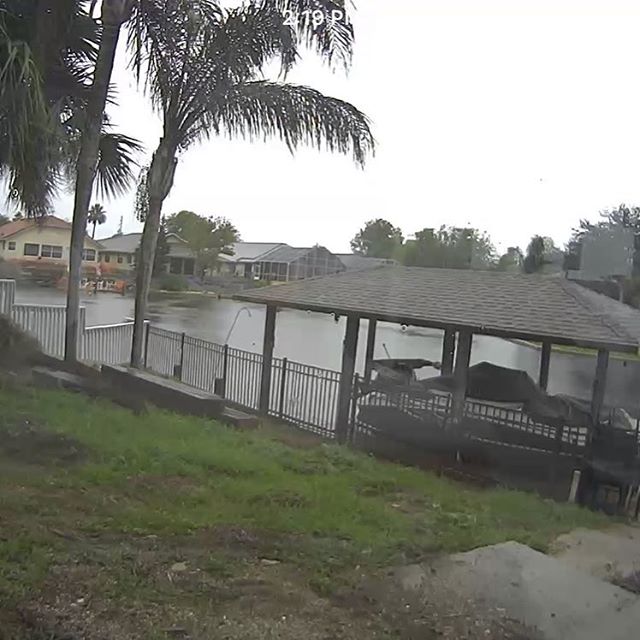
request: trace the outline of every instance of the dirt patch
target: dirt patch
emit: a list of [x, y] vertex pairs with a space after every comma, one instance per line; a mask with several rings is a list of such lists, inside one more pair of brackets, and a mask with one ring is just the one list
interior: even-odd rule
[[356, 617], [368, 618], [377, 612], [396, 633], [398, 638], [405, 640], [434, 640], [443, 638], [477, 640], [540, 640], [539, 634], [508, 618], [505, 611], [482, 606], [452, 590], [443, 589], [441, 585], [420, 596], [401, 587], [392, 570], [381, 572], [375, 576], [364, 576], [356, 587], [341, 590], [331, 598], [334, 603], [347, 609]]
[[622, 588], [629, 591], [633, 593], [640, 594], [640, 571], [620, 578], [615, 578], [611, 580], [612, 584]]
[[49, 432], [25, 419], [22, 423], [10, 425], [0, 425], [0, 455], [12, 461], [30, 465], [44, 466], [77, 464], [87, 458], [87, 449], [77, 441], [69, 437]]
[[221, 527], [188, 536], [129, 536], [107, 535], [70, 539], [66, 551], [58, 555], [42, 588], [19, 603], [12, 621], [16, 634], [0, 638], [88, 640], [140, 640], [150, 638], [179, 638], [183, 640], [262, 640], [269, 637], [285, 640], [379, 640], [393, 638], [400, 640], [427, 640], [449, 638], [532, 640], [533, 636], [496, 612], [479, 611], [449, 594], [434, 594], [427, 603], [403, 591], [390, 571], [367, 576], [361, 571], [343, 577], [342, 586], [323, 598], [313, 589], [309, 572], [288, 562], [279, 550], [302, 541], [280, 539], [270, 534], [233, 527]]

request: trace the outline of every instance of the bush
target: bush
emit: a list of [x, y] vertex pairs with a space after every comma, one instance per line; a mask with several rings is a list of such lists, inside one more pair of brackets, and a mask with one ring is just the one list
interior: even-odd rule
[[41, 354], [40, 347], [38, 343], [35, 339], [28, 335], [9, 319], [4, 316], [0, 315], [0, 369], [29, 364], [38, 362]]
[[174, 274], [164, 274], [158, 279], [157, 284], [158, 288], [165, 291], [180, 292], [188, 290], [188, 284], [185, 278], [182, 276]]

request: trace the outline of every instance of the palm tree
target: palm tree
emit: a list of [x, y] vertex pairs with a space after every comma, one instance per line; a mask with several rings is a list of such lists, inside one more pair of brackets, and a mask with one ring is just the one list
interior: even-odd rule
[[101, 204], [95, 204], [88, 210], [88, 224], [93, 225], [92, 234], [92, 239], [95, 239], [96, 226], [104, 224], [107, 220], [106, 211]]
[[137, 68], [145, 72], [147, 88], [154, 106], [163, 117], [163, 133], [148, 169], [142, 177], [141, 190], [145, 195], [137, 201], [143, 205], [138, 213], [145, 221], [141, 247], [141, 263], [137, 273], [132, 366], [141, 366], [145, 315], [163, 203], [172, 188], [177, 164], [177, 155], [197, 141], [222, 132], [251, 139], [273, 136], [283, 140], [292, 152], [304, 143], [351, 155], [361, 166], [374, 145], [367, 118], [350, 104], [324, 95], [309, 87], [261, 80], [262, 69], [274, 58], [279, 60], [284, 76], [298, 59], [299, 34], [285, 24], [286, 20], [277, 2], [262, 1], [225, 11], [206, 0], [167, 0], [155, 15], [148, 14], [141, 33], [140, 55], [135, 60]]
[[[141, 148], [135, 140], [112, 131], [103, 108], [96, 107], [95, 96], [103, 86], [99, 81], [89, 85], [90, 76], [101, 78], [106, 64], [102, 45], [109, 40], [87, 10], [88, 0], [4, 0], [0, 9], [0, 175], [8, 180], [10, 199], [22, 206], [28, 216], [41, 215], [50, 212], [52, 198], [64, 183], [76, 180], [76, 170], [91, 165], [91, 187], [96, 179], [98, 191], [106, 196], [119, 194], [129, 186], [133, 177], [134, 154]], [[76, 224], [72, 256], [76, 277], [70, 279], [71, 310], [67, 315], [67, 323], [76, 327], [79, 308], [78, 288], [87, 212], [79, 236]], [[89, 122], [96, 122], [97, 149], [87, 162], [87, 148], [82, 149], [83, 132]], [[75, 342], [78, 331], [74, 328], [70, 342], [73, 359], [78, 351]], [[113, 3], [105, 0], [105, 6]]]
[[[92, 84], [89, 90], [80, 140], [80, 149], [77, 159], [76, 184], [69, 271], [69, 284], [66, 309], [65, 356], [66, 360], [77, 360], [77, 350], [79, 309], [79, 285], [81, 273], [83, 240], [99, 152], [99, 130], [103, 121], [109, 83], [112, 75], [115, 54], [123, 25], [129, 22], [129, 40], [134, 52], [135, 67], [140, 72], [141, 52], [150, 50], [151, 44], [144, 39], [150, 34], [148, 26], [170, 13], [166, 9], [164, 0], [101, 0], [101, 33]], [[333, 11], [342, 10], [344, 15], [341, 20], [323, 20], [319, 26], [314, 20], [300, 20], [296, 25], [296, 36], [310, 46], [330, 63], [341, 62], [346, 65], [350, 62], [353, 42], [353, 29], [345, 8], [347, 0], [261, 0], [262, 6], [276, 8], [280, 11], [280, 23], [270, 25], [271, 29], [283, 28], [285, 10], [299, 14], [316, 10], [330, 17]], [[193, 4], [208, 12], [219, 12], [218, 0], [194, 0]], [[182, 3], [180, 11], [195, 15], [188, 3]], [[90, 16], [98, 2], [92, 0], [89, 9]], [[54, 12], [61, 10], [53, 5], [49, 11]], [[266, 51], [267, 56], [275, 52]], [[259, 33], [257, 44], [262, 37]]]
[[[0, 10], [0, 174], [7, 179], [10, 199], [32, 217], [50, 212], [52, 198], [64, 183], [75, 180], [75, 166], [79, 148], [79, 137], [87, 96], [87, 81], [94, 67], [99, 36], [98, 24], [86, 12], [87, 0], [3, 0]], [[117, 194], [129, 185], [132, 178], [133, 154], [140, 146], [132, 139], [113, 132], [108, 121], [103, 120], [96, 171], [99, 191], [105, 195]]]
[[[121, 27], [131, 16], [134, 6], [134, 0], [103, 0], [101, 10], [101, 35], [92, 83], [88, 96], [76, 168], [76, 178], [69, 265], [69, 273], [66, 312], [65, 343], [65, 360], [76, 361], [78, 356], [79, 320], [80, 302], [80, 285], [85, 232], [87, 224], [88, 211], [96, 175], [96, 166], [100, 151], [100, 136]], [[90, 9], [91, 14], [98, 0], [93, 0]]]

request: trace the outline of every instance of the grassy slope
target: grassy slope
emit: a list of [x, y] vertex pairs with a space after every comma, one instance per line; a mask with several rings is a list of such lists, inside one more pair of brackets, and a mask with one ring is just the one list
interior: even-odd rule
[[310, 580], [321, 581], [333, 572], [358, 565], [368, 566], [399, 562], [438, 550], [461, 550], [514, 538], [542, 550], [557, 534], [577, 526], [600, 525], [602, 518], [572, 506], [544, 501], [532, 495], [503, 491], [476, 491], [420, 471], [383, 463], [340, 447], [327, 445], [303, 449], [290, 448], [264, 433], [242, 434], [211, 422], [154, 411], [140, 418], [111, 404], [61, 392], [0, 390], [0, 437], [32, 425], [71, 437], [87, 448], [83, 462], [71, 465], [34, 465], [0, 447], [0, 596], [21, 596], [33, 589], [46, 574], [51, 561], [64, 551], [66, 537], [122, 535], [184, 535], [214, 527], [234, 526], [267, 533], [275, 540], [297, 540], [296, 544], [275, 544], [272, 554], [310, 574]]

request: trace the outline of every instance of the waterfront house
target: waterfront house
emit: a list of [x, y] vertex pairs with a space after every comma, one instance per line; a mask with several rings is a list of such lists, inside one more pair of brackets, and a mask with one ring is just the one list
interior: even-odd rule
[[344, 271], [345, 267], [338, 257], [323, 247], [318, 245], [308, 248], [300, 248], [292, 247], [284, 243], [261, 243], [239, 242], [234, 244], [230, 255], [219, 254], [219, 273], [236, 276], [242, 278], [272, 282], [285, 282], [338, 273]]
[[[47, 216], [37, 219], [18, 219], [0, 226], [0, 258], [17, 266], [24, 272], [37, 276], [49, 275], [54, 278], [63, 276], [68, 269], [72, 227], [70, 223], [55, 216]], [[83, 269], [87, 276], [94, 275], [98, 266], [98, 259], [100, 244], [87, 235], [84, 242]]]
[[[100, 258], [104, 273], [118, 273], [126, 276], [135, 269], [135, 254], [140, 244], [142, 233], [130, 233], [128, 234], [118, 234], [99, 241], [102, 246], [100, 253]], [[195, 255], [189, 247], [187, 242], [175, 234], [171, 233], [166, 235], [169, 249], [167, 268], [168, 273], [189, 276], [195, 275]]]

